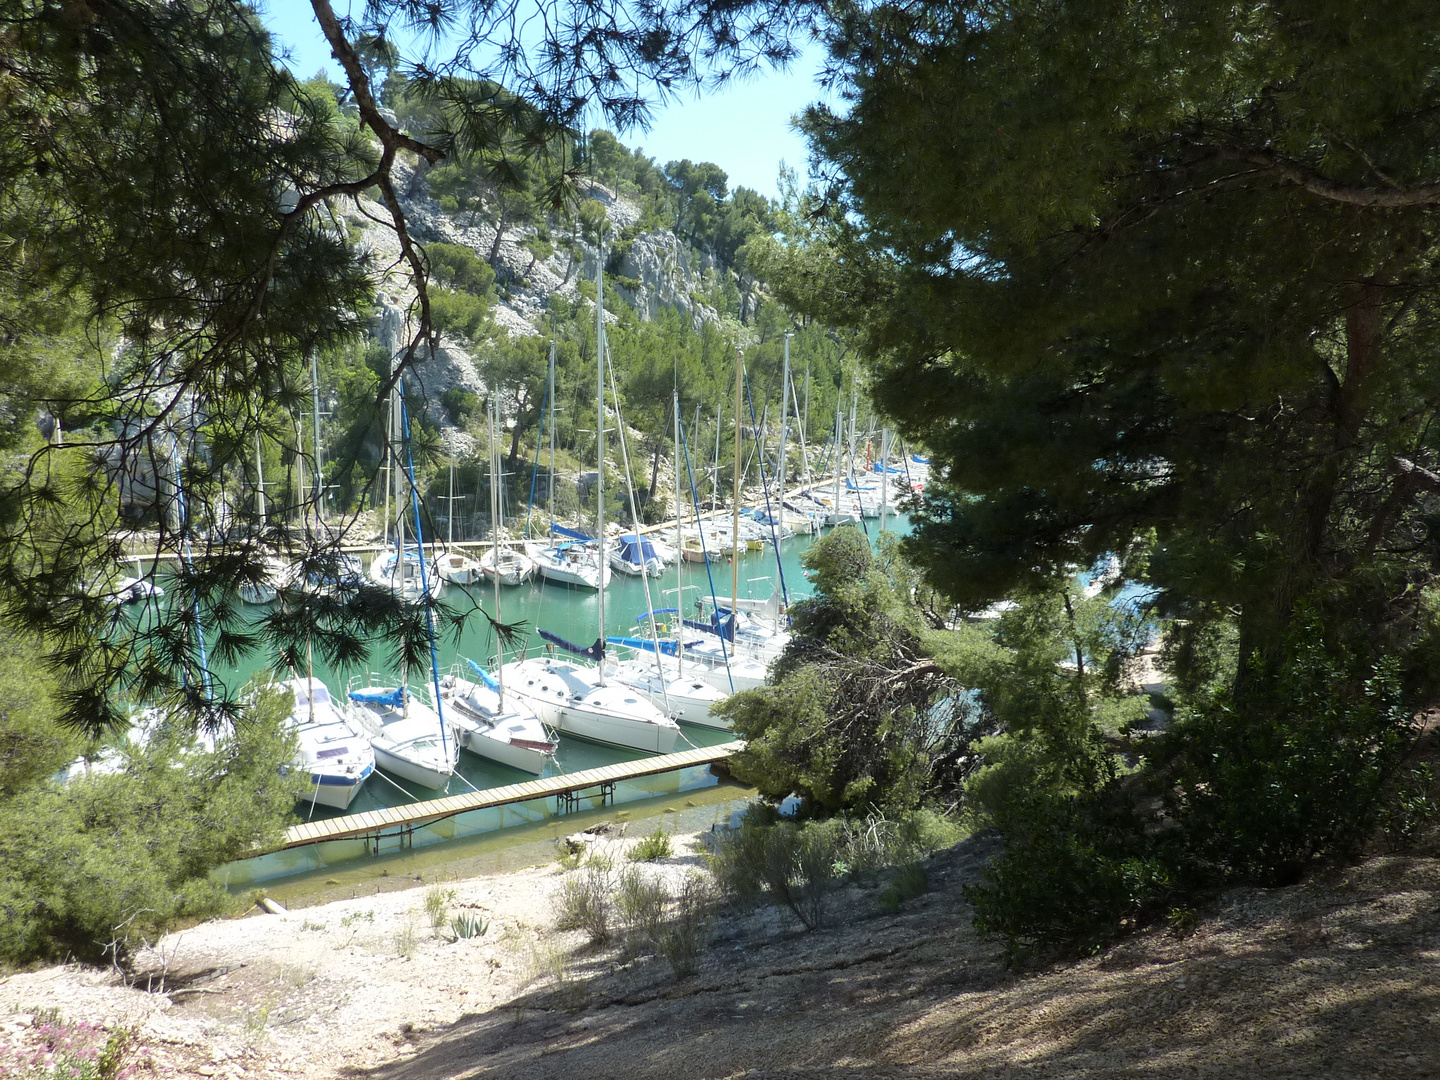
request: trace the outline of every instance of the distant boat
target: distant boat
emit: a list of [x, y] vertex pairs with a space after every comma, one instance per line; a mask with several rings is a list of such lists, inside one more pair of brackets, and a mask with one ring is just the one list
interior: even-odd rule
[[498, 581], [502, 585], [513, 586], [521, 584], [536, 573], [536, 562], [527, 555], [511, 547], [502, 545], [497, 548], [482, 553], [479, 563], [482, 574], [487, 578]]
[[281, 560], [273, 556], [266, 556], [261, 560], [262, 572], [257, 580], [243, 582], [237, 588], [237, 594], [242, 601], [248, 604], [259, 606], [272, 603], [278, 595], [278, 589], [284, 585], [290, 576], [289, 567]]
[[642, 576], [659, 577], [664, 573], [664, 563], [649, 538], [633, 533], [619, 535], [617, 544], [609, 551], [609, 562], [612, 567], [632, 576]]
[[438, 577], [453, 584], [464, 586], [478, 583], [481, 579], [482, 563], [458, 551], [446, 551], [437, 557], [433, 564]]

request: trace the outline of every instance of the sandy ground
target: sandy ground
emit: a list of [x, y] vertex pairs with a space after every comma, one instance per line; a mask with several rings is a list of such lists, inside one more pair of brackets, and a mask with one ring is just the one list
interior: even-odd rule
[[[1003, 969], [994, 946], [976, 939], [960, 889], [977, 876], [990, 849], [973, 841], [929, 861], [930, 891], [891, 913], [881, 909], [879, 881], [840, 893], [827, 927], [809, 934], [779, 908], [726, 916], [716, 923], [699, 974], [678, 982], [660, 959], [588, 947], [582, 934], [554, 930], [554, 897], [565, 875], [556, 865], [206, 924], [172, 936], [147, 958], [151, 987], [125, 987], [114, 975], [70, 966], [14, 975], [0, 983], [0, 1034], [24, 1039], [30, 1015], [52, 1007], [71, 1017], [138, 1025], [153, 1075], [428, 1080], [463, 1076], [581, 1080], [707, 1077], [1060, 1077], [1153, 1080], [1223, 1077], [1440, 1077], [1440, 859], [1390, 856], [1286, 890], [1236, 890], [1217, 900], [1184, 937], [1159, 927], [1091, 958], [1021, 975]], [[456, 941], [432, 934], [424, 900], [437, 887], [450, 913], [478, 914], [490, 923], [483, 937]], [[683, 842], [651, 872], [677, 879], [701, 864]], [[634, 841], [606, 838], [617, 856]]]

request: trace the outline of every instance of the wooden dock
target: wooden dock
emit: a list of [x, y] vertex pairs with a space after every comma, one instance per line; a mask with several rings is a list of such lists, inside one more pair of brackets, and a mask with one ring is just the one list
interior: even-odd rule
[[471, 811], [551, 797], [561, 800], [567, 809], [575, 806], [584, 790], [598, 787], [602, 796], [612, 791], [615, 783], [723, 761], [744, 746], [741, 740], [515, 784], [394, 807], [300, 824], [287, 829], [284, 840], [275, 851], [335, 840], [365, 836], [406, 835], [416, 828]]

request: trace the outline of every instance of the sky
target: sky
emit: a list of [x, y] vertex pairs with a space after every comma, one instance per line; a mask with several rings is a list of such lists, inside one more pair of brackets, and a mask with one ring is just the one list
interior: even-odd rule
[[[731, 188], [744, 185], [772, 198], [778, 196], [778, 175], [782, 161], [798, 172], [802, 181], [806, 178], [807, 149], [803, 138], [792, 128], [791, 119], [810, 103], [825, 98], [817, 79], [824, 58], [821, 48], [811, 45], [786, 72], [763, 72], [716, 92], [696, 97], [691, 95], [656, 110], [649, 131], [616, 132], [625, 145], [640, 148], [662, 166], [672, 160], [713, 161], [728, 173]], [[342, 82], [340, 70], [314, 20], [309, 4], [299, 0], [271, 0], [261, 8], [262, 18], [276, 40], [277, 50], [289, 50], [288, 65], [296, 75], [306, 79], [323, 69], [332, 80]], [[338, 14], [346, 13], [343, 0], [335, 4]]]

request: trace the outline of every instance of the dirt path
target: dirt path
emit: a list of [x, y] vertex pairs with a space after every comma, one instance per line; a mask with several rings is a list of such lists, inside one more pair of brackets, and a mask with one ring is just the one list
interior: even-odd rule
[[[20, 1034], [27, 1015], [48, 1007], [91, 1019], [139, 1024], [158, 1075], [426, 1080], [464, 1077], [584, 1080], [709, 1077], [1052, 1077], [1154, 1080], [1212, 1077], [1440, 1077], [1440, 860], [1380, 857], [1338, 876], [1283, 891], [1242, 890], [1225, 896], [1186, 938], [1157, 929], [1097, 957], [1019, 977], [1002, 969], [994, 947], [976, 939], [959, 889], [978, 874], [987, 850], [970, 843], [931, 860], [931, 890], [892, 915], [880, 912], [877, 888], [847, 890], [838, 900], [831, 927], [807, 934], [776, 908], [720, 922], [698, 975], [676, 983], [662, 960], [586, 950], [582, 935], [553, 930], [553, 897], [564, 875], [556, 865], [444, 885], [450, 911], [488, 919], [484, 937], [453, 942], [431, 935], [422, 888], [196, 927], [166, 940], [151, 959], [169, 972], [166, 994], [127, 989], [106, 976], [67, 966], [0, 981], [1, 1026]], [[676, 877], [694, 869], [699, 857], [686, 853], [665, 861], [660, 872]]]

